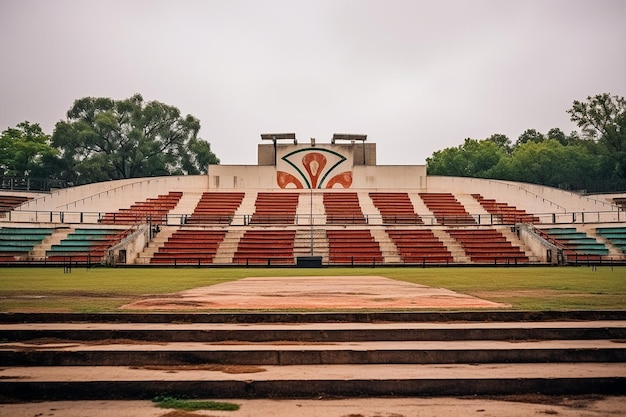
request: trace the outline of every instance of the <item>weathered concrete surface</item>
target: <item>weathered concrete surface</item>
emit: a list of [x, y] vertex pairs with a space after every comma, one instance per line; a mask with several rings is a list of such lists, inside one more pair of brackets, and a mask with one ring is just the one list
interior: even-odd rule
[[269, 398], [314, 398], [328, 395], [338, 397], [415, 396], [436, 395], [440, 396], [524, 394], [539, 392], [550, 395], [605, 394], [626, 394], [626, 369], [622, 363], [558, 363], [540, 364], [527, 364], [350, 365], [267, 366], [250, 368], [240, 367], [228, 372], [223, 367], [213, 370], [178, 367], [111, 367], [107, 366], [89, 367], [13, 367], [0, 370], [0, 391], [8, 398], [27, 400], [61, 399], [76, 400], [101, 399], [149, 399], [164, 393], [174, 396], [187, 396], [191, 393], [198, 397]]
[[520, 417], [554, 415], [561, 417], [596, 417], [623, 416], [626, 408], [626, 397], [614, 396], [578, 396], [557, 397], [535, 396], [517, 396], [510, 398], [454, 398], [448, 397], [426, 398], [386, 398], [278, 400], [256, 399], [251, 400], [233, 399], [217, 399], [217, 401], [226, 401], [240, 405], [239, 411], [202, 411], [187, 413], [158, 408], [149, 401], [68, 401], [9, 404], [0, 404], [0, 416], [23, 417], [44, 416], [65, 417], [166, 417], [184, 417], [203, 416], [226, 417], [321, 417], [414, 417], [450, 417], [469, 416], [492, 417]]
[[330, 342], [301, 342], [277, 341], [264, 343], [235, 341], [211, 343], [201, 342], [143, 343], [121, 339], [92, 341], [57, 340], [5, 343], [0, 345], [0, 366], [89, 366], [94, 364], [110, 366], [142, 366], [149, 365], [192, 366], [200, 364], [243, 365], [283, 365], [394, 364], [521, 363], [562, 362], [626, 362], [626, 344], [615, 340], [560, 340], [530, 341], [422, 341]]
[[245, 309], [410, 309], [455, 308], [505, 308], [511, 306], [481, 299], [449, 290], [424, 286], [377, 276], [362, 276], [320, 277], [252, 277], [207, 287], [197, 288], [163, 297], [158, 297], [136, 301], [123, 307], [125, 309], [148, 310]]

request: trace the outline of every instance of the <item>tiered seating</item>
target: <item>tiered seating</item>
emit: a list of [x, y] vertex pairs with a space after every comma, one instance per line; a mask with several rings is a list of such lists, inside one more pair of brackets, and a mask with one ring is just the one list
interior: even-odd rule
[[618, 248], [623, 252], [626, 253], [626, 227], [604, 227], [596, 229], [596, 233], [600, 236], [604, 238], [609, 240], [612, 244]]
[[243, 192], [205, 192], [198, 203], [190, 217], [186, 221], [187, 224], [206, 224], [208, 223], [229, 224], [232, 220], [236, 211], [239, 207], [245, 195]]
[[54, 228], [37, 228], [5, 227], [0, 229], [0, 262], [14, 262], [19, 257], [25, 256], [47, 237], [53, 234]]
[[353, 192], [337, 192], [333, 193], [323, 193], [323, 202], [325, 209], [327, 224], [365, 224], [366, 220], [361, 209], [357, 193]]
[[150, 222], [153, 224], [164, 224], [168, 213], [177, 205], [183, 193], [181, 192], [170, 192], [166, 195], [160, 195], [156, 198], [150, 198], [143, 202], [138, 202], [127, 209], [121, 209], [117, 212], [113, 213], [106, 213], [101, 220], [101, 224], [134, 224]]
[[470, 258], [472, 262], [481, 263], [498, 263], [511, 264], [524, 263], [529, 261], [528, 257], [518, 246], [514, 246], [500, 231], [493, 229], [453, 229], [446, 232], [460, 243], [466, 253]]
[[481, 205], [487, 212], [495, 216], [503, 224], [530, 223], [539, 223], [539, 218], [528, 213], [524, 210], [518, 209], [514, 206], [510, 206], [506, 203], [497, 202], [493, 199], [487, 199], [479, 194], [471, 194]]
[[602, 243], [573, 227], [568, 227], [560, 228], [550, 228], [541, 230], [544, 238], [555, 245], [564, 249], [564, 254], [571, 260], [598, 260], [609, 253], [608, 248]]
[[252, 224], [294, 224], [296, 212], [299, 200], [299, 193], [265, 192], [259, 192], [255, 204], [255, 211], [251, 217], [249, 223]]
[[71, 233], [58, 244], [52, 245], [50, 250], [46, 250], [46, 258], [47, 262], [65, 262], [69, 261], [79, 263], [100, 263], [104, 258], [108, 249], [118, 243], [129, 234], [129, 230], [109, 229], [77, 229]]
[[220, 244], [224, 239], [226, 232], [219, 230], [196, 230], [178, 229], [153, 256], [150, 261], [151, 264], [209, 264], [213, 263], [214, 258]]
[[423, 224], [422, 220], [419, 215], [416, 214], [414, 207], [407, 193], [403, 192], [370, 192], [369, 195], [374, 204], [381, 213], [383, 219], [383, 223], [388, 224]]
[[329, 263], [351, 264], [355, 263], [372, 264], [379, 264], [383, 262], [383, 257], [378, 242], [374, 239], [369, 230], [327, 230], [326, 232], [329, 243]]
[[252, 264], [273, 265], [278, 264], [294, 264], [294, 252], [293, 252], [296, 230], [247, 230], [244, 235], [240, 240], [232, 262], [235, 264], [245, 265]]
[[443, 243], [435, 236], [431, 230], [424, 229], [414, 230], [408, 230], [388, 229], [387, 233], [391, 238], [395, 244], [404, 263], [449, 263], [454, 262], [452, 255]]
[[10, 211], [14, 209], [25, 202], [30, 200], [33, 198], [22, 196], [4, 195], [0, 195], [0, 212], [6, 212]]
[[474, 224], [476, 223], [473, 217], [468, 213], [460, 202], [450, 193], [418, 193], [430, 211], [432, 211], [435, 217], [440, 224]]

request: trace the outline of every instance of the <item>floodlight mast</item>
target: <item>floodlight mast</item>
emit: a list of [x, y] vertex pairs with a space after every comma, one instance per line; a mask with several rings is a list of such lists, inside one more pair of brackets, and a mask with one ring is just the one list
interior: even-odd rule
[[331, 142], [333, 145], [337, 140], [345, 141], [349, 141], [353, 143], [356, 141], [362, 141], [363, 159], [363, 165], [366, 165], [366, 161], [365, 142], [367, 139], [367, 135], [361, 134], [334, 133]]
[[276, 166], [277, 160], [277, 140], [288, 140], [293, 141], [294, 145], [297, 145], [296, 133], [266, 133], [261, 135], [261, 140], [272, 140], [274, 147], [274, 166]]

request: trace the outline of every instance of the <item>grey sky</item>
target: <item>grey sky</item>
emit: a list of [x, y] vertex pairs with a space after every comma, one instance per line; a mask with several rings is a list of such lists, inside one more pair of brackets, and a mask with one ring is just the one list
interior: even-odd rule
[[202, 125], [201, 134], [224, 164], [254, 164], [261, 132], [295, 132], [301, 141], [328, 142], [333, 133], [366, 133], [369, 141], [377, 142], [379, 164], [421, 164], [437, 150], [462, 144], [465, 137], [482, 138], [501, 132], [515, 141], [524, 130], [532, 128], [544, 133], [557, 126], [567, 133], [575, 129], [566, 113], [573, 101], [604, 92], [626, 97], [626, 23], [626, 1], [618, 0], [466, 0], [423, 1], [419, 0], [203, 0], [193, 1], [123, 0], [91, 1], [81, 0], [0, 0], [0, 51], [2, 59], [0, 83], [0, 131], [25, 120], [38, 123], [51, 134], [55, 123], [63, 118], [75, 99], [87, 96], [103, 96], [121, 100], [139, 92], [145, 99], [162, 101], [200, 119]]

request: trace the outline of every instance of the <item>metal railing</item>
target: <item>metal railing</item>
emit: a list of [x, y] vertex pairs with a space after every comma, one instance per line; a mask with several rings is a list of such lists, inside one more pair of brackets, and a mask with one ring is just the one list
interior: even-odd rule
[[23, 177], [0, 176], [0, 189], [14, 191], [48, 191], [55, 189], [65, 188], [69, 186], [68, 182], [64, 180]]
[[427, 216], [422, 216], [417, 220], [404, 221], [377, 214], [365, 214], [361, 216], [352, 216], [333, 217], [322, 215], [297, 215], [293, 216], [277, 215], [265, 215], [261, 216], [247, 215], [240, 215], [217, 217], [205, 222], [199, 221], [190, 222], [191, 214], [180, 214], [154, 215], [137, 213], [133, 214], [124, 213], [118, 216], [114, 213], [75, 211], [42, 211], [16, 210], [1, 214], [0, 221], [33, 223], [102, 224], [107, 214], [106, 225], [126, 225], [146, 223], [169, 225], [294, 225], [311, 225], [311, 221], [316, 225], [401, 225], [426, 226], [447, 225], [451, 226], [460, 225], [512, 225], [528, 221], [528, 217], [532, 216], [538, 220], [535, 224], [545, 225], [552, 224], [577, 224], [626, 222], [626, 212], [621, 210], [586, 212], [582, 211], [562, 213], [547, 213], [520, 215], [519, 217], [494, 214], [474, 214], [471, 218], [450, 216], [443, 217]]

